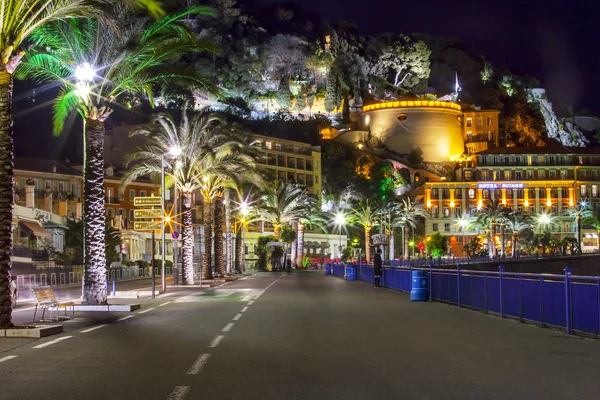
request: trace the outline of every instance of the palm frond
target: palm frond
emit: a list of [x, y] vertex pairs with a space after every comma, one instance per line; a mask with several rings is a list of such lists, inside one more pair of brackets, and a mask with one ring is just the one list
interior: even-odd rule
[[53, 131], [54, 135], [58, 135], [63, 131], [65, 122], [71, 113], [78, 108], [81, 103], [80, 99], [70, 87], [62, 87], [60, 90], [58, 95], [54, 101], [53, 108]]

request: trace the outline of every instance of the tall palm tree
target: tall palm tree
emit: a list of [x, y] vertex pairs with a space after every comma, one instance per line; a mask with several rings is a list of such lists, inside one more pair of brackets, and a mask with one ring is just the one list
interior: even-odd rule
[[62, 19], [94, 16], [103, 18], [103, 13], [100, 9], [98, 3], [92, 0], [24, 0], [20, 1], [1, 1], [0, 7], [0, 163], [3, 167], [0, 171], [0, 244], [1, 251], [0, 256], [0, 328], [12, 327], [12, 301], [10, 295], [10, 275], [12, 267], [12, 244], [14, 180], [13, 162], [14, 158], [13, 137], [12, 103], [13, 89], [13, 75], [20, 65], [23, 57], [26, 53], [24, 43], [29, 41], [33, 32], [47, 24]]
[[370, 200], [360, 201], [356, 207], [351, 207], [350, 221], [353, 224], [357, 224], [362, 226], [365, 232], [365, 256], [368, 262], [370, 262], [370, 247], [371, 240], [370, 235], [371, 229], [377, 224], [377, 212], [371, 205]]
[[429, 216], [429, 212], [423, 204], [416, 199], [407, 198], [401, 200], [397, 207], [392, 220], [392, 229], [395, 227], [400, 227], [405, 230], [404, 235], [403, 251], [405, 260], [409, 258], [409, 245], [408, 247], [409, 237], [408, 232], [409, 228], [416, 228], [421, 220]]
[[193, 72], [177, 70], [169, 62], [180, 58], [183, 54], [202, 51], [217, 51], [211, 43], [197, 40], [196, 35], [181, 21], [186, 17], [199, 14], [213, 14], [207, 7], [193, 7], [153, 22], [141, 21], [118, 3], [112, 9], [121, 29], [117, 33], [111, 25], [91, 19], [60, 21], [44, 26], [33, 35], [33, 42], [38, 50], [25, 59], [20, 73], [25, 77], [31, 77], [39, 81], [53, 81], [61, 83], [61, 89], [54, 105], [54, 129], [57, 134], [62, 131], [66, 118], [75, 110], [83, 117], [85, 149], [84, 169], [85, 269], [83, 288], [85, 302], [89, 304], [106, 304], [105, 269], [105, 253], [103, 245], [104, 203], [104, 170], [103, 149], [105, 129], [105, 122], [113, 111], [112, 106], [119, 101], [144, 98], [153, 102], [154, 87], [175, 82], [185, 82], [191, 85], [213, 90], [213, 85]]
[[522, 233], [533, 228], [533, 222], [530, 216], [520, 211], [514, 211], [507, 215], [505, 222], [506, 226], [510, 233], [512, 231], [511, 256], [513, 259], [516, 255], [516, 250], [518, 243], [519, 238]]
[[273, 225], [275, 238], [279, 239], [282, 227], [307, 215], [310, 210], [310, 197], [306, 190], [297, 185], [287, 183], [277, 180], [272, 186], [267, 189], [260, 199], [258, 207], [260, 211], [260, 219]]
[[135, 130], [130, 133], [131, 136], [141, 135], [148, 138], [148, 143], [127, 155], [125, 159], [126, 166], [132, 165], [124, 175], [121, 187], [123, 191], [127, 184], [142, 176], [160, 176], [163, 157], [173, 148], [178, 148], [181, 152], [175, 163], [171, 163], [171, 168], [166, 169], [167, 182], [176, 186], [182, 198], [182, 267], [184, 284], [192, 284], [199, 281], [200, 277], [199, 271], [194, 271], [193, 260], [193, 230], [192, 193], [200, 188], [200, 181], [203, 165], [200, 161], [205, 154], [203, 146], [211, 135], [211, 125], [220, 123], [221, 119], [214, 115], [194, 115], [190, 121], [184, 109], [181, 124], [177, 124], [170, 114], [159, 114], [152, 120], [156, 125]]
[[498, 223], [504, 223], [509, 210], [497, 200], [487, 204], [486, 207], [481, 209], [476, 212], [476, 222], [478, 226], [485, 230], [489, 231], [488, 241], [489, 253], [491, 260], [497, 257], [497, 250], [495, 242], [496, 228]]

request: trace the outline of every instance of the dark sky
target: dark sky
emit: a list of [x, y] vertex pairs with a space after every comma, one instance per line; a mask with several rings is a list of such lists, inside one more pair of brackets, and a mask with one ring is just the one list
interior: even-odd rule
[[[388, 32], [404, 33], [421, 32], [436, 35], [461, 38], [470, 48], [483, 54], [494, 63], [538, 78], [554, 102], [572, 103], [579, 107], [589, 107], [596, 115], [600, 115], [600, 43], [600, 0], [543, 1], [539, 0], [502, 1], [470, 0], [453, 1], [425, 0], [417, 1], [395, 0], [292, 0], [312, 11], [319, 12], [328, 20], [349, 20], [357, 22], [361, 33], [373, 35]], [[277, 0], [265, 0], [272, 3]]]

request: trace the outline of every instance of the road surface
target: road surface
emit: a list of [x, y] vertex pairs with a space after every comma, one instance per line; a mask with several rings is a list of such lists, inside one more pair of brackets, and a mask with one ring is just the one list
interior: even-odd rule
[[600, 399], [600, 343], [443, 304], [410, 302], [407, 295], [385, 289], [375, 289], [363, 282], [348, 282], [316, 272], [300, 272], [291, 274], [265, 273], [211, 289], [180, 289], [170, 291], [168, 297], [141, 300], [142, 309], [133, 313], [85, 315], [65, 324], [65, 333], [40, 340], [0, 339], [0, 391], [2, 400], [43, 399], [241, 399], [544, 399]]

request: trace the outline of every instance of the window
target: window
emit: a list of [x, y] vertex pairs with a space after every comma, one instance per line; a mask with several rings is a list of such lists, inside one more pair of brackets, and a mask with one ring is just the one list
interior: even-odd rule
[[445, 223], [444, 226], [444, 231], [446, 232], [450, 232], [450, 225], [449, 223]]
[[471, 181], [472, 179], [472, 171], [468, 170], [470, 171], [465, 171], [464, 173], [464, 177], [465, 181]]
[[552, 206], [552, 212], [555, 214], [559, 213], [558, 212], [558, 207], [559, 206], [556, 205]]
[[527, 164], [528, 166], [532, 166], [532, 158], [531, 156], [527, 156]]
[[277, 165], [276, 164], [276, 160], [277, 160], [274, 154], [268, 154], [268, 165], [273, 166]]
[[65, 192], [65, 183], [63, 182], [58, 182], [58, 191], [61, 192]]
[[268, 149], [272, 149], [272, 142], [270, 141], [266, 141], [265, 143], [265, 147]]
[[546, 190], [544, 188], [540, 188], [539, 193], [540, 199], [545, 198], [546, 198]]
[[296, 183], [295, 177], [295, 173], [291, 172], [288, 172], [287, 175], [287, 181], [290, 183]]
[[483, 118], [481, 117], [477, 117], [476, 121], [477, 127], [482, 127], [483, 125]]
[[556, 179], [556, 171], [554, 170], [550, 170], [549, 173], [549, 179], [553, 180]]
[[129, 200], [133, 202], [135, 198], [135, 189], [130, 189], [129, 192]]
[[554, 188], [552, 188], [551, 191], [551, 198], [558, 198], [558, 189]]
[[562, 190], [562, 196], [563, 198], [567, 198], [569, 196], [568, 189], [564, 188]]
[[472, 127], [472, 118], [467, 118], [466, 121], [466, 127]]
[[583, 165], [583, 157], [579, 156], [578, 159], [580, 165]]
[[119, 191], [119, 200], [124, 200], [125, 196], [125, 195], [124, 191], [120, 190]]
[[436, 188], [432, 189], [432, 197], [437, 197], [438, 195], [438, 189], [434, 189]]
[[140, 190], [140, 197], [145, 197], [146, 195], [146, 191], [144, 190]]
[[134, 210], [129, 210], [129, 221], [134, 221], [135, 219], [135, 215]]
[[528, 170], [527, 173], [527, 180], [533, 180], [534, 178], [534, 174], [533, 170]]
[[482, 193], [483, 200], [484, 199], [489, 199], [490, 197], [490, 193], [488, 189], [484, 189]]
[[107, 188], [106, 191], [107, 202], [111, 203], [113, 202], [114, 194], [114, 189], [112, 188]]
[[438, 206], [433, 206], [432, 209], [432, 216], [433, 218], [437, 218], [439, 214], [439, 211]]
[[275, 143], [275, 149], [279, 151], [281, 151], [282, 148], [281, 143]]
[[467, 140], [468, 142], [472, 141], [472, 131], [467, 131]]
[[481, 179], [484, 180], [488, 180], [488, 172], [487, 170], [483, 170], [482, 172], [481, 170]]
[[495, 170], [491, 172], [493, 172], [493, 179], [494, 181], [498, 180], [498, 178], [500, 174], [500, 172]]
[[279, 167], [285, 167], [286, 165], [285, 160], [285, 156], [283, 155], [278, 155], [277, 158], [277, 162]]
[[475, 199], [475, 189], [469, 189], [468, 191], [468, 195], [469, 199]]
[[295, 157], [288, 157], [287, 160], [287, 167], [290, 168], [295, 169]]
[[596, 185], [592, 185], [592, 197], [598, 197], [598, 186]]
[[530, 205], [529, 209], [529, 213], [532, 214], [536, 213], [535, 212], [535, 205]]
[[462, 199], [462, 194], [463, 190], [459, 188], [455, 189], [454, 188], [454, 193], [455, 199]]
[[306, 170], [311, 171], [313, 170], [312, 161], [311, 159], [307, 159], [306, 162]]
[[561, 170], [560, 173], [560, 178], [561, 180], [565, 180], [567, 177], [567, 171], [565, 170]]
[[305, 178], [304, 180], [305, 175], [303, 174], [297, 174], [297, 183], [303, 185], [305, 184]]
[[442, 198], [444, 199], [448, 199], [449, 197], [449, 189], [445, 189], [447, 188], [443, 189], [442, 190]]
[[311, 187], [313, 186], [313, 176], [308, 174], [306, 176], [306, 186]]
[[297, 169], [302, 170], [304, 170], [304, 159], [300, 158], [298, 158], [297, 161]]
[[543, 170], [539, 170], [538, 173], [538, 178], [540, 179], [544, 179], [545, 177], [545, 171]]
[[517, 192], [517, 198], [519, 199], [523, 199], [524, 197], [524, 189], [518, 189]]
[[515, 171], [515, 179], [520, 180], [522, 179], [522, 171], [518, 170], [519, 171]]
[[281, 170], [280, 169], [277, 173], [277, 179], [281, 181], [286, 181], [286, 172]]
[[529, 193], [528, 196], [530, 199], [534, 199], [536, 195], [535, 190], [536, 189], [529, 189]]
[[461, 206], [457, 206], [456, 208], [455, 206], [455, 217], [459, 218], [460, 216], [461, 218], [462, 212]]
[[432, 230], [433, 232], [437, 232], [438, 230], [438, 225], [437, 223], [433, 223], [432, 226]]
[[504, 173], [504, 179], [506, 180], [510, 180], [511, 178], [511, 171], [509, 170], [505, 170]]
[[581, 185], [581, 189], [580, 187], [581, 192], [581, 196], [583, 197], [587, 196], [587, 189], [586, 185]]
[[493, 117], [487, 117], [487, 126], [489, 127], [493, 126]]
[[450, 209], [448, 207], [444, 207], [443, 210], [443, 216], [446, 218], [450, 216]]
[[507, 189], [506, 192], [506, 198], [508, 199], [512, 199], [513, 197], [513, 190], [511, 189]]
[[109, 221], [114, 217], [114, 210], [110, 207], [106, 209], [106, 216]]

